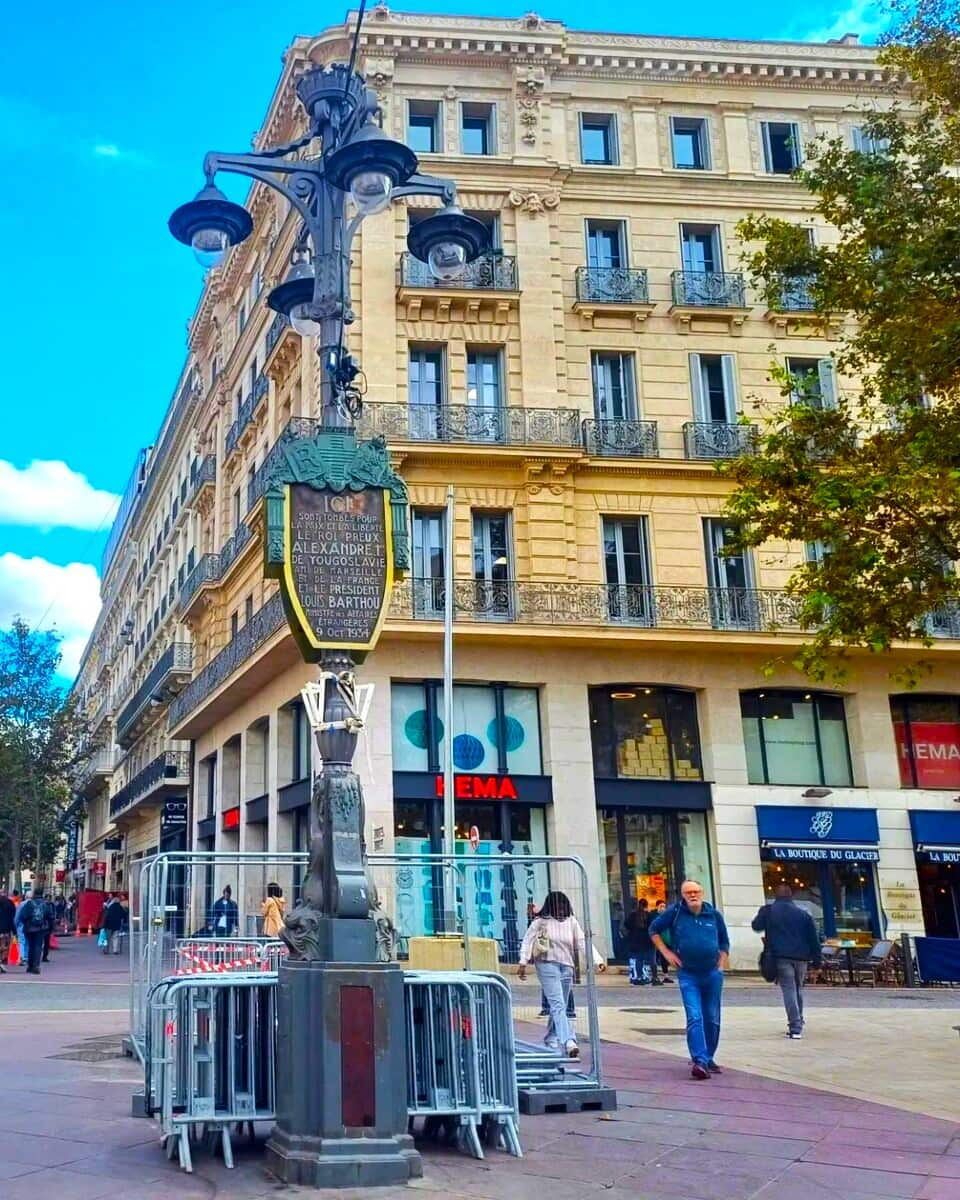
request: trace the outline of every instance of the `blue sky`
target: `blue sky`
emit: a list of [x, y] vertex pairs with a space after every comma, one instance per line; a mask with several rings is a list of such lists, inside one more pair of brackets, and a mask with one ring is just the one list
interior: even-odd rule
[[[96, 614], [97, 573], [113, 496], [123, 488], [139, 447], [152, 441], [184, 362], [186, 325], [198, 298], [202, 277], [189, 252], [173, 241], [165, 226], [170, 211], [200, 187], [200, 160], [207, 149], [244, 150], [259, 125], [280, 72], [281, 53], [293, 38], [342, 20], [346, 9], [303, 2], [172, 0], [153, 5], [106, 0], [85, 6], [57, 0], [51, 5], [14, 4], [6, 12], [0, 60], [0, 152], [13, 167], [0, 194], [0, 227], [4, 232], [5, 287], [0, 290], [0, 325], [7, 333], [3, 419], [0, 423], [0, 625], [20, 611], [31, 623], [55, 624], [65, 636], [65, 665], [74, 661]], [[801, 11], [754, 0], [728, 6], [693, 0], [677, 8], [639, 10], [615, 0], [594, 0], [588, 26], [609, 32], [819, 40], [849, 31], [873, 34], [880, 12], [870, 0], [808, 0]], [[413, 10], [518, 17], [533, 3], [420, 1]], [[540, 15], [580, 26], [584, 9], [570, 0], [551, 0]]]

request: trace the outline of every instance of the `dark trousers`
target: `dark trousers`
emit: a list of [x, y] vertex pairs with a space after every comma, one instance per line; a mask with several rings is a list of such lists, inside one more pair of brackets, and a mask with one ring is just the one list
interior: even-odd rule
[[46, 962], [49, 961], [50, 940], [52, 934], [52, 930], [46, 930], [42, 936], [42, 962]]
[[28, 960], [27, 964], [28, 970], [34, 973], [39, 973], [42, 952], [45, 933], [41, 931], [36, 933], [25, 932], [25, 937], [27, 942], [28, 956]]

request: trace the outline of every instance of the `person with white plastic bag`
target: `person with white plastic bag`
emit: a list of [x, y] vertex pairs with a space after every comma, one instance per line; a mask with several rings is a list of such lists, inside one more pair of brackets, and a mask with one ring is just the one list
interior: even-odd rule
[[[526, 977], [527, 964], [533, 963], [550, 1012], [545, 1042], [547, 1048], [561, 1050], [570, 1058], [580, 1057], [575, 1031], [567, 1015], [567, 1004], [580, 964], [586, 962], [586, 947], [584, 931], [575, 917], [568, 897], [563, 892], [549, 892], [536, 918], [528, 926], [520, 951], [518, 976], [523, 981]], [[598, 972], [607, 969], [604, 960], [591, 945], [594, 964]]]

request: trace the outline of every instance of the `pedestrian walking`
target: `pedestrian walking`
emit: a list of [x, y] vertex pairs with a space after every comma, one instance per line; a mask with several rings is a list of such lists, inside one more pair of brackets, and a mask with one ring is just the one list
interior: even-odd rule
[[56, 919], [56, 912], [54, 904], [48, 897], [43, 900], [45, 916], [45, 926], [42, 947], [42, 954], [41, 961], [45, 963], [49, 961], [50, 942], [54, 931]]
[[23, 901], [17, 910], [16, 923], [26, 943], [26, 973], [39, 975], [43, 946], [44, 936], [47, 926], [47, 914], [42, 889], [35, 887], [29, 900]]
[[[568, 897], [563, 892], [549, 892], [538, 914], [528, 927], [520, 951], [518, 977], [523, 981], [526, 977], [527, 966], [532, 960], [550, 1011], [545, 1043], [549, 1049], [564, 1051], [569, 1058], [579, 1058], [579, 1049], [575, 1031], [567, 1015], [567, 1007], [572, 987], [582, 963], [586, 961], [585, 935], [574, 914]], [[592, 946], [594, 964], [599, 971], [605, 970], [605, 962]]]
[[236, 933], [239, 922], [238, 904], [232, 899], [232, 890], [230, 885], [226, 885], [219, 899], [213, 904], [209, 924], [212, 928], [215, 936], [227, 937]]
[[[662, 983], [674, 983], [669, 973], [669, 963], [659, 950], [655, 950], [655, 973], [658, 968]], [[664, 899], [656, 902], [655, 913], [651, 914], [651, 924], [657, 915], [663, 914], [667, 907], [667, 903]]]
[[263, 920], [262, 932], [264, 937], [277, 938], [283, 926], [286, 903], [281, 887], [276, 883], [270, 883], [267, 887], [267, 895], [261, 905], [261, 913]]
[[821, 944], [815, 923], [809, 913], [795, 904], [791, 887], [785, 883], [776, 886], [774, 900], [760, 908], [752, 923], [752, 929], [764, 935], [764, 949], [772, 956], [788, 1022], [786, 1036], [792, 1040], [801, 1040], [805, 1022], [804, 1017], [803, 990], [808, 968], [819, 966], [822, 960]]
[[655, 985], [659, 983], [656, 977], [656, 951], [650, 936], [649, 929], [652, 916], [648, 908], [648, 901], [642, 897], [625, 918], [623, 924], [623, 933], [625, 945], [627, 951], [629, 980], [632, 985]]
[[[15, 916], [15, 934], [17, 938], [20, 961], [26, 966], [28, 953], [26, 936], [20, 923]], [[20, 908], [27, 898], [25, 893], [21, 894], [16, 888], [12, 894], [12, 898], [18, 913]]]
[[720, 1035], [723, 974], [728, 965], [729, 937], [722, 914], [704, 899], [703, 887], [698, 880], [685, 880], [681, 887], [681, 900], [667, 908], [652, 921], [649, 930], [654, 945], [677, 970], [677, 979], [686, 1015], [686, 1034], [693, 1078], [701, 1080], [722, 1072], [715, 1060]]
[[7, 959], [9, 954], [11, 940], [15, 933], [15, 926], [16, 906], [10, 898], [5, 886], [0, 886], [0, 974], [5, 973]]
[[105, 943], [102, 948], [104, 954], [112, 953], [117, 956], [120, 952], [121, 936], [127, 922], [127, 911], [119, 897], [112, 895], [105, 905], [101, 919], [101, 929], [107, 935]]

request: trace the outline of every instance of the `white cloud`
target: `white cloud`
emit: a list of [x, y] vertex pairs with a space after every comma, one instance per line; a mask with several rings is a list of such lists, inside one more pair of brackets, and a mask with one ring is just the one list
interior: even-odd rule
[[0, 627], [8, 628], [18, 614], [32, 627], [40, 626], [46, 630], [53, 629], [62, 636], [60, 674], [71, 677], [76, 674], [84, 648], [100, 611], [99, 576], [93, 565], [76, 562], [61, 566], [39, 557], [25, 558], [11, 552], [0, 554]]
[[115, 512], [120, 498], [112, 493], [94, 488], [84, 475], [73, 470], [62, 460], [35, 460], [21, 470], [8, 461], [0, 460], [0, 523], [49, 529], [59, 527], [96, 531], [105, 526]]
[[811, 30], [808, 27], [797, 33], [798, 27], [795, 23], [793, 36], [805, 41], [824, 42], [842, 37], [848, 33], [859, 34], [861, 42], [871, 42], [889, 26], [892, 14], [889, 7], [874, 0], [850, 0], [846, 7], [840, 11], [831, 22]]
[[115, 143], [104, 141], [97, 141], [91, 148], [93, 154], [97, 157], [113, 161], [124, 162], [141, 167], [153, 165], [148, 156], [139, 151], [122, 148]]

